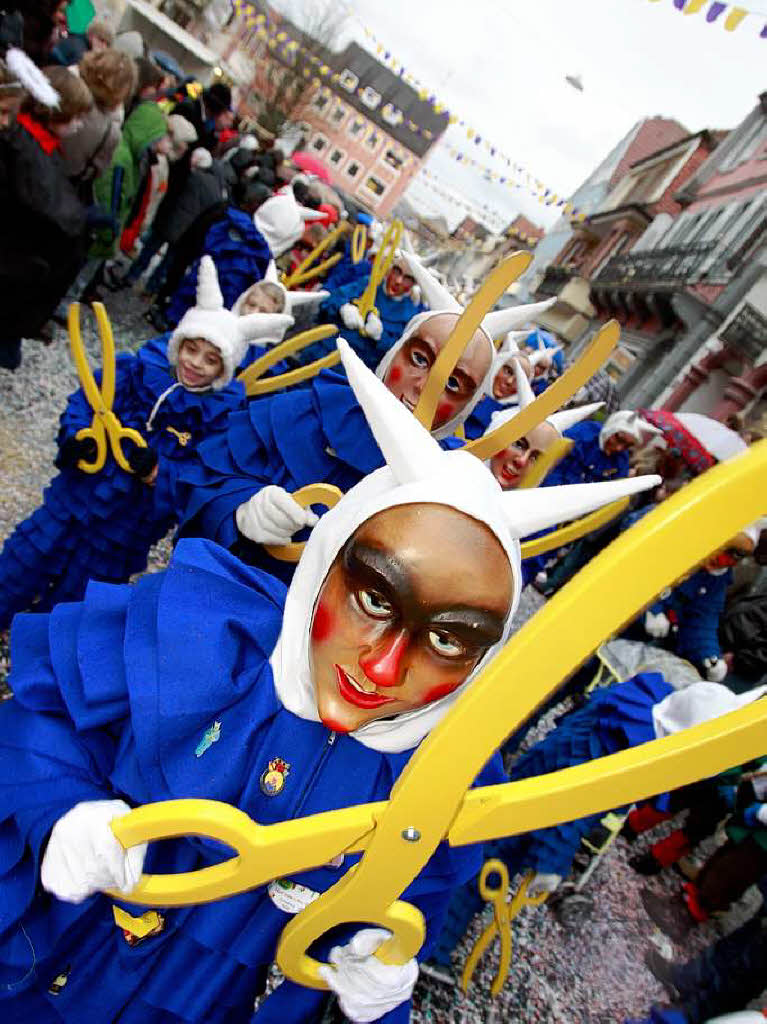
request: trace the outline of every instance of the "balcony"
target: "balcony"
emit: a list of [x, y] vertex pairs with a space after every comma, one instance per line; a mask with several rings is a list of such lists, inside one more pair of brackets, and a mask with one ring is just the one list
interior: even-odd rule
[[574, 270], [565, 266], [551, 265], [546, 268], [544, 276], [540, 284], [536, 290], [537, 294], [546, 297], [558, 295], [561, 289], [574, 275]]
[[655, 285], [697, 281], [701, 275], [702, 268], [707, 258], [718, 244], [716, 240], [686, 246], [670, 247], [637, 252], [630, 252], [612, 257], [593, 279], [594, 285]]

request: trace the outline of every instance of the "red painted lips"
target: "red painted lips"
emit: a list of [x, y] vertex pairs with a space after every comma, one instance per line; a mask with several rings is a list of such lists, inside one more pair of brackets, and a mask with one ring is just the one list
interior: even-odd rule
[[378, 708], [388, 703], [392, 703], [396, 699], [383, 696], [375, 692], [371, 693], [364, 693], [355, 687], [346, 671], [337, 664], [333, 665], [336, 671], [339, 692], [343, 699], [357, 707], [367, 710]]

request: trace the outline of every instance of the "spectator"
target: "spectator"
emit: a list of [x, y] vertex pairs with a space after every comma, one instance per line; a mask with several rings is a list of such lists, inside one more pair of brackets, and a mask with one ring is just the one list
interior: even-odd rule
[[87, 53], [102, 51], [112, 47], [114, 43], [114, 33], [107, 23], [92, 21], [85, 34], [71, 33], [54, 47], [50, 55], [53, 62], [66, 66], [78, 65]]
[[188, 97], [176, 105], [173, 112], [186, 118], [195, 127], [200, 144], [213, 153], [218, 141], [218, 133], [231, 125], [231, 90], [226, 84], [217, 82], [203, 91], [199, 98]]
[[[0, 58], [0, 131], [7, 129], [14, 123], [24, 94], [24, 88], [19, 77], [5, 61]], [[16, 54], [22, 52], [17, 50]]]
[[0, 228], [0, 301], [4, 313], [0, 338], [0, 365], [14, 370], [20, 364], [21, 338], [32, 336], [42, 328], [74, 277], [81, 262], [85, 240], [86, 210], [66, 175], [60, 154], [61, 140], [75, 130], [92, 105], [92, 97], [84, 82], [64, 67], [45, 68], [45, 76], [53, 90], [41, 100], [30, 94], [25, 97], [15, 124], [0, 136], [0, 203], [4, 212]]

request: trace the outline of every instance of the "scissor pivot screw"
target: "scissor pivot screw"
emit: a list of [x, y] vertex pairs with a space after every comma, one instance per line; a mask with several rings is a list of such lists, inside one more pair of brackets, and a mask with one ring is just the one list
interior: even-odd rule
[[404, 840], [410, 842], [418, 842], [421, 837], [421, 833], [414, 827], [410, 826], [402, 831], [401, 835]]

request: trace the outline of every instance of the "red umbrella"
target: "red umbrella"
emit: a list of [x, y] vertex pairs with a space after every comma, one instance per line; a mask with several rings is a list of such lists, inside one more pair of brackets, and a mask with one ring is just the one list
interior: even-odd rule
[[328, 184], [330, 184], [332, 179], [329, 170], [323, 162], [313, 155], [304, 151], [300, 151], [292, 154], [291, 160], [296, 167], [305, 172], [315, 175]]

